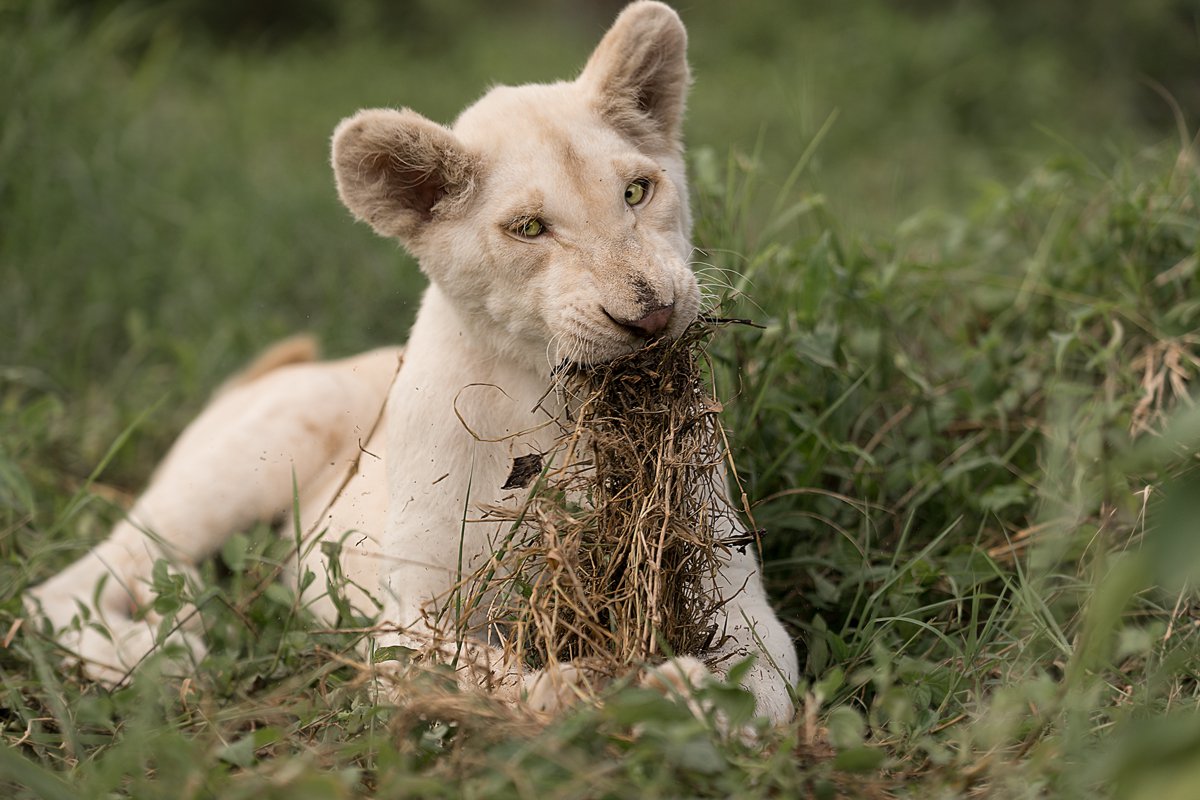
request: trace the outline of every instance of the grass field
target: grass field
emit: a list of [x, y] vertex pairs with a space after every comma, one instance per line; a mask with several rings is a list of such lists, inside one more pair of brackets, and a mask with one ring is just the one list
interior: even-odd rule
[[[766, 534], [767, 578], [804, 659], [796, 723], [746, 744], [656, 696], [630, 689], [546, 726], [479, 698], [452, 697], [418, 712], [376, 704], [355, 667], [354, 635], [318, 630], [271, 578], [288, 545], [247, 531], [226, 547], [204, 615], [212, 652], [188, 682], [160, 678], [153, 663], [113, 693], [60, 669], [50, 640], [21, 620], [20, 594], [100, 538], [172, 439], [224, 376], [279, 336], [310, 329], [334, 356], [405, 337], [422, 281], [407, 256], [350, 221], [333, 193], [326, 144], [336, 120], [364, 105], [409, 105], [444, 121], [489, 85], [572, 75], [612, 15], [612, 4], [520, 3], [509, 13], [427, 1], [391, 17], [383, 4], [298, 3], [286, 30], [251, 15], [226, 20], [198, 4], [0, 2], [0, 683], [0, 794], [16, 798], [347, 797], [1115, 797], [1189, 800], [1200, 795], [1200, 410], [1193, 405], [1200, 360], [1200, 168], [1190, 139], [1200, 108], [1183, 76], [1200, 74], [1199, 20], [1188, 2], [1097, 3], [1086, 21], [1031, 3], [860, 2], [684, 8], [696, 78], [688, 128], [698, 243], [727, 278], [728, 311], [766, 326], [723, 333], [712, 352], [739, 468]], [[733, 687], [713, 688], [709, 699], [735, 717], [746, 699]], [[159, 601], [169, 611], [180, 590], [164, 580]], [[447, 697], [441, 676], [429, 674], [429, 696]]]

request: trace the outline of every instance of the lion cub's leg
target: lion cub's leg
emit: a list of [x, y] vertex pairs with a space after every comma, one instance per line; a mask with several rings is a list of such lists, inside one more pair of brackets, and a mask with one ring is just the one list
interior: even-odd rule
[[[217, 551], [230, 534], [279, 517], [293, 507], [295, 485], [303, 500], [306, 490], [329, 483], [331, 472], [346, 472], [380, 416], [385, 395], [399, 365], [399, 349], [386, 349], [337, 362], [289, 365], [235, 384], [219, 393], [178, 439], [125, 519], [116, 525], [109, 537], [53, 578], [30, 591], [26, 604], [50, 620], [64, 646], [80, 658], [90, 676], [109, 683], [118, 681], [154, 648], [157, 618], [144, 612], [153, 601], [150, 585], [154, 562], [165, 558], [175, 571], [187, 573], [193, 565]], [[171, 638], [196, 657], [204, 652], [198, 638], [180, 630]], [[70, 623], [81, 612], [86, 619], [77, 630]]]

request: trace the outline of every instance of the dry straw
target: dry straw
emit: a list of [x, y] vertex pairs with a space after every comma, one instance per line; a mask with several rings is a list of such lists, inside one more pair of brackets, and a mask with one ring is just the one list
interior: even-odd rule
[[555, 452], [517, 458], [508, 486], [530, 486], [529, 498], [518, 508], [489, 508], [488, 518], [510, 522], [490, 562], [464, 583], [461, 619], [486, 619], [487, 631], [459, 631], [500, 644], [510, 658], [530, 669], [572, 660], [600, 676], [615, 676], [667, 655], [702, 655], [722, 638], [711, 622], [726, 598], [717, 597], [713, 586], [722, 551], [748, 542], [730, 540], [733, 512], [724, 488], [726, 445], [705, 364], [705, 345], [712, 332], [728, 319], [697, 322], [680, 339], [659, 342], [609, 363], [563, 369], [556, 389], [568, 410], [558, 421], [562, 431]]

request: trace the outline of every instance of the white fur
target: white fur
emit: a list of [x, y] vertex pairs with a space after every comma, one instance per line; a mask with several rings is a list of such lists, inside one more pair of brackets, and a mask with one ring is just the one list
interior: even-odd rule
[[[554, 434], [536, 407], [546, 393], [551, 369], [565, 359], [602, 362], [643, 343], [626, 325], [663, 306], [674, 305], [665, 335], [678, 336], [699, 313], [699, 291], [688, 265], [690, 226], [680, 128], [688, 78], [683, 27], [675, 13], [661, 3], [641, 2], [626, 8], [576, 81], [494, 89], [445, 129], [411, 111], [368, 110], [343, 121], [334, 135], [333, 160], [340, 195], [352, 212], [382, 234], [402, 240], [431, 280], [406, 348], [380, 350], [340, 362], [287, 365], [223, 391], [183, 434], [123, 523], [87, 555], [30, 593], [30, 602], [61, 631], [82, 608], [111, 633], [111, 640], [88, 626], [60, 637], [96, 679], [117, 681], [152, 649], [154, 619], [134, 620], [134, 611], [148, 602], [147, 582], [154, 560], [165, 557], [180, 571], [215, 552], [231, 532], [288, 514], [296, 479], [305, 528], [343, 542], [342, 567], [355, 585], [351, 598], [363, 611], [374, 612], [371, 595], [382, 604], [381, 622], [395, 629], [378, 643], [427, 646], [446, 634], [430, 621], [460, 574], [469, 574], [490, 555], [497, 525], [462, 522], [486, 505], [514, 501], [513, 492], [501, 489], [515, 456], [551, 450]], [[724, 562], [715, 588], [730, 600], [716, 624], [729, 634], [721, 652], [704, 655], [718, 670], [749, 654], [758, 657], [744, 684], [758, 697], [758, 713], [779, 721], [793, 715], [788, 686], [798, 678], [794, 647], [767, 602], [754, 556], [734, 552]], [[494, 688], [549, 710], [568, 702], [583, 673], [571, 666], [523, 676], [482, 643], [470, 650]], [[704, 673], [690, 658], [665, 666], [664, 678], [644, 685], [675, 687]], [[537, 216], [548, 232], [531, 240], [513, 234], [512, 222]], [[622, 193], [634, 179], [650, 180], [649, 199], [631, 208]], [[308, 596], [318, 614], [333, 614], [319, 576]], [[172, 637], [197, 656], [204, 651], [198, 636], [182, 630]], [[312, 547], [303, 566], [323, 576], [325, 564]]]

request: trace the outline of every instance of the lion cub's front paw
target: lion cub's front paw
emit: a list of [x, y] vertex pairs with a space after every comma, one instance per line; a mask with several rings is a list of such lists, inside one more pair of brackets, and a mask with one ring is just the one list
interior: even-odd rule
[[24, 604], [32, 622], [48, 621], [53, 636], [64, 651], [64, 662], [80, 664], [87, 677], [111, 687], [121, 682], [148, 656], [165, 646], [172, 653], [168, 674], [188, 674], [206, 650], [200, 637], [186, 629], [198, 626], [197, 610], [187, 601], [186, 585], [198, 585], [194, 570], [185, 566], [171, 566], [160, 574], [158, 583], [170, 585], [176, 596], [172, 619], [179, 622], [159, 640], [164, 616], [156, 611], [155, 568], [149, 557], [133, 557], [121, 552], [101, 554], [93, 551], [25, 595]]
[[196, 665], [205, 655], [207, 648], [200, 637], [182, 630], [174, 630], [160, 641], [155, 624], [148, 620], [109, 620], [101, 627], [99, 623], [92, 623], [66, 644], [74, 654], [65, 659], [66, 663], [79, 663], [88, 678], [109, 687], [115, 687], [123, 683], [150, 656], [159, 652], [159, 674], [165, 677], [182, 678], [193, 674]]
[[595, 698], [607, 684], [607, 679], [592, 670], [572, 663], [563, 663], [552, 665], [529, 674], [522, 680], [526, 704], [534, 710], [551, 714], [559, 713], [583, 700]]
[[[595, 700], [611, 682], [605, 675], [578, 663], [558, 663], [531, 673], [523, 677], [522, 686], [525, 705], [537, 711], [552, 714], [558, 713], [583, 701]], [[703, 716], [703, 709], [694, 697], [694, 690], [716, 679], [702, 662], [694, 658], [686, 657], [674, 659], [646, 669], [638, 679], [639, 685], [675, 699], [684, 701], [691, 710], [699, 716]]]
[[696, 698], [695, 692], [702, 687], [717, 680], [715, 675], [698, 659], [689, 656], [675, 657], [662, 663], [646, 669], [639, 678], [639, 685], [658, 692], [668, 697], [682, 701], [697, 717], [705, 717], [705, 710]]
[[639, 680], [640, 686], [659, 692], [672, 699], [683, 702], [693, 716], [711, 726], [723, 737], [733, 737], [748, 747], [758, 741], [760, 728], [749, 721], [744, 712], [730, 714], [728, 709], [715, 704], [710, 695], [705, 698], [701, 690], [723, 680], [694, 657], [678, 657], [646, 670]]

